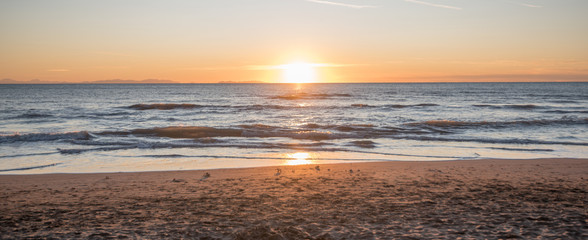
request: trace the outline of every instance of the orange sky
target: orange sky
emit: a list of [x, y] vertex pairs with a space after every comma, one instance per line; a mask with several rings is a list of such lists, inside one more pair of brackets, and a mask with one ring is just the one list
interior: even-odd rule
[[0, 41], [0, 79], [17, 81], [82, 82], [115, 79], [141, 80], [146, 79], [161, 79], [179, 82], [284, 82], [284, 69], [277, 67], [297, 60], [315, 64], [316, 82], [402, 82], [461, 81], [588, 81], [588, 14], [588, 0], [514, 0], [510, 1], [410, 0], [338, 0], [328, 1], [298, 0], [132, 1], [53, 1], [9, 0], [0, 2], [0, 27], [3, 36]]

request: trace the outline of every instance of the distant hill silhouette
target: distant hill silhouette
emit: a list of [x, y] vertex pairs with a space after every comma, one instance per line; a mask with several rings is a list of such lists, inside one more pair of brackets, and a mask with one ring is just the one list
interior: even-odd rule
[[30, 80], [26, 81], [22, 81], [6, 78], [0, 80], [0, 84], [160, 84], [173, 83], [177, 83], [177, 82], [170, 80], [155, 79], [135, 80], [117, 79], [103, 80], [89, 81], [77, 82], [49, 81], [45, 81], [37, 79]]
[[109, 80], [102, 80], [85, 82], [85, 83], [98, 84], [147, 84], [166, 83], [178, 83], [176, 82], [171, 80], [155, 79], [135, 80], [115, 79], [111, 79]]

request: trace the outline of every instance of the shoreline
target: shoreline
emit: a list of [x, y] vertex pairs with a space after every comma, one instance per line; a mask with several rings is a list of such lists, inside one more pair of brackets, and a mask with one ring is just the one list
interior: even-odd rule
[[277, 239], [300, 239], [447, 238], [519, 238], [556, 237], [579, 239], [588, 237], [588, 216], [586, 211], [588, 191], [588, 159], [534, 159], [520, 160], [489, 159], [479, 160], [362, 162], [220, 169], [110, 173], [14, 174], [0, 174], [0, 210], [4, 213], [0, 218], [0, 238], [148, 238]]
[[[534, 161], [547, 160], [551, 161], [556, 160], [584, 160], [588, 161], [588, 158], [579, 158], [559, 157], [557, 158], [533, 158], [529, 159], [499, 158], [469, 159], [424, 160], [385, 160], [363, 161], [341, 160], [338, 162], [335, 160], [324, 161], [324, 163], [317, 161], [309, 163], [295, 164], [285, 164], [267, 165], [235, 167], [201, 168], [203, 169], [182, 169], [160, 170], [127, 171], [129, 172], [122, 171], [102, 172], [52, 172], [30, 173], [10, 173], [16, 171], [23, 171], [21, 170], [15, 170], [9, 169], [9, 171], [0, 172], [0, 177], [5, 176], [24, 176], [47, 175], [74, 175], [97, 174], [126, 174], [149, 173], [183, 172], [196, 171], [207, 171], [230, 170], [246, 169], [267, 168], [273, 168], [286, 167], [310, 165], [321, 165], [354, 164], [386, 163], [431, 163], [473, 161], [471, 162], [480, 161]], [[36, 169], [36, 167], [29, 167], [32, 169]], [[27, 167], [22, 168], [29, 170]]]

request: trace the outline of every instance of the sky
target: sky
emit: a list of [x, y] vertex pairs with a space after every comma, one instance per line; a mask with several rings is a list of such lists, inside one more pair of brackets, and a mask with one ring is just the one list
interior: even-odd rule
[[588, 81], [588, 1], [582, 0], [262, 0], [104, 0], [96, 1], [74, 0], [1, 0], [0, 5], [0, 79], [7, 81], [84, 82], [117, 79], [133, 80], [156, 79], [190, 83], [241, 82], [284, 82], [284, 66], [293, 62], [307, 63], [315, 72], [317, 82], [383, 82], [572, 81]]

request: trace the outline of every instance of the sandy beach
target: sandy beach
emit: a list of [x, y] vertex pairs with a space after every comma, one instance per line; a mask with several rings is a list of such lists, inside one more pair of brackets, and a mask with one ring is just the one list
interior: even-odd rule
[[433, 162], [391, 162], [308, 165], [198, 171], [78, 174], [0, 175], [0, 239], [40, 238], [135, 239], [391, 239], [584, 239], [588, 238], [588, 159], [540, 159], [536, 160], [488, 160]]

